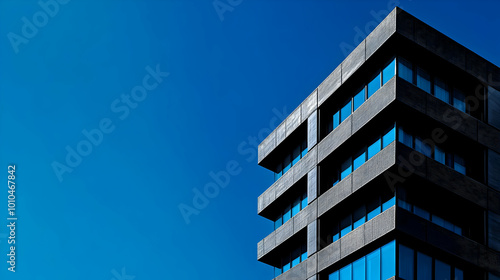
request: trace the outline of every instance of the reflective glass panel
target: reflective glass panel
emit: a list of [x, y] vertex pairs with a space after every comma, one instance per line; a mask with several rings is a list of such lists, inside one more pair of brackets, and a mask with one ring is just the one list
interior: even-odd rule
[[308, 201], [307, 194], [306, 192], [304, 195], [303, 193], [301, 205], [301, 209], [303, 209], [308, 205]]
[[396, 135], [395, 134], [395, 127], [393, 127], [393, 128], [384, 135], [383, 134], [382, 140], [383, 148], [384, 148], [388, 145], [395, 140]]
[[380, 201], [381, 200], [377, 199], [372, 201], [367, 205], [367, 221], [371, 220], [374, 217], [381, 213], [381, 208]]
[[447, 103], [450, 103], [450, 95], [448, 87], [446, 83], [439, 79], [435, 79], [434, 86], [434, 95], [439, 99]]
[[417, 280], [427, 280], [432, 279], [432, 258], [423, 253], [417, 252]]
[[342, 122], [351, 114], [352, 110], [351, 99], [348, 103], [343, 106], [340, 112], [340, 122]]
[[444, 150], [437, 146], [435, 146], [434, 153], [434, 159], [439, 162], [443, 164], [445, 164], [445, 154]]
[[349, 158], [343, 163], [342, 162], [341, 169], [341, 174], [340, 178], [341, 180], [348, 176], [352, 171], [352, 160], [353, 159]]
[[279, 276], [281, 273], [281, 268], [277, 267], [275, 267], [275, 277]]
[[398, 138], [399, 136], [399, 142], [403, 143], [404, 144], [409, 147], [413, 148], [413, 139], [412, 135], [411, 135], [401, 128], [399, 128], [399, 133]]
[[438, 260], [435, 260], [435, 280], [447, 280], [451, 279], [451, 269], [450, 265], [447, 264]]
[[368, 159], [370, 159], [372, 157], [381, 150], [381, 140], [379, 137], [374, 143], [369, 146], [368, 145], [367, 154]]
[[419, 68], [417, 68], [417, 86], [428, 93], [432, 92], [431, 91], [430, 75], [426, 72], [423, 70]]
[[371, 253], [366, 256], [366, 272], [367, 280], [379, 280], [381, 279], [381, 275], [380, 270], [381, 270], [380, 259], [380, 249], [377, 249]]
[[382, 212], [386, 210], [395, 205], [395, 201], [396, 199], [397, 198], [393, 197], [392, 198], [382, 204]]
[[366, 154], [365, 149], [360, 150], [355, 156], [355, 158], [353, 162], [353, 170], [356, 170], [358, 168], [365, 162], [366, 158]]
[[296, 249], [292, 252], [292, 267], [294, 267], [300, 263], [300, 259], [301, 253], [300, 249], [302, 249], [300, 247]]
[[412, 64], [409, 62], [401, 58], [398, 58], [398, 76], [402, 78], [411, 83], [413, 83], [413, 77]]
[[287, 207], [285, 210], [283, 217], [283, 224], [287, 222], [289, 219], [290, 221], [291, 215], [291, 208], [292, 207], [288, 206]]
[[281, 226], [282, 224], [282, 216], [281, 216], [275, 221], [274, 226], [274, 228], [275, 230]]
[[395, 74], [396, 68], [395, 70], [395, 65], [396, 63], [395, 58], [389, 65], [384, 68], [382, 72], [383, 80], [383, 84], [387, 83]]
[[353, 262], [353, 280], [365, 280], [365, 257], [362, 258], [357, 260]]
[[293, 203], [292, 208], [292, 217], [296, 215], [300, 210], [300, 199], [296, 199]]
[[291, 161], [290, 156], [286, 156], [284, 162], [283, 167], [284, 165], [283, 172], [284, 173], [286, 173], [291, 167]]
[[382, 279], [388, 279], [391, 277], [395, 276], [396, 264], [395, 258], [396, 254], [396, 248], [395, 241], [392, 241], [381, 248]]
[[421, 153], [428, 157], [430, 157], [432, 154], [432, 147], [426, 143], [425, 143], [423, 139], [419, 137], [415, 137], [415, 150], [416, 150]]
[[369, 83], [367, 88], [368, 90], [367, 94], [368, 98], [370, 97], [380, 88], [381, 84], [381, 78], [379, 73], [370, 83]]
[[339, 273], [340, 272], [336, 271], [334, 272], [331, 274], [330, 274], [328, 279], [331, 280], [339, 280]]
[[399, 277], [406, 280], [413, 280], [414, 278], [414, 251], [411, 249], [403, 245], [399, 245]]
[[427, 220], [430, 220], [430, 213], [427, 211], [419, 207], [415, 206], [414, 206], [413, 210], [416, 215], [421, 217]]
[[432, 215], [432, 222], [442, 227], [444, 227], [444, 219], [441, 218], [441, 217], [434, 215]]
[[339, 276], [340, 280], [352, 280], [352, 264], [350, 264], [340, 269], [340, 274]]
[[463, 271], [457, 268], [455, 268], [455, 273], [454, 280], [461, 280], [465, 279], [463, 277]]
[[353, 111], [354, 111], [362, 105], [360, 104], [363, 104], [365, 100], [365, 90], [363, 86], [363, 89], [354, 96], [353, 101]]
[[464, 159], [462, 157], [455, 155], [454, 156], [454, 169], [460, 173], [461, 173], [465, 175], [466, 172], [465, 163]]
[[333, 116], [333, 129], [335, 129], [340, 123], [340, 111], [337, 111]]
[[462, 228], [456, 225], [454, 225], [454, 227], [453, 231], [457, 234], [462, 235]]
[[294, 165], [300, 160], [301, 154], [301, 147], [300, 146], [296, 147], [293, 151], [292, 158], [292, 165]]
[[366, 217], [366, 210], [365, 206], [362, 206], [354, 211], [353, 217], [354, 225], [353, 223], [353, 228], [355, 229], [361, 225], [365, 223]]
[[459, 110], [463, 112], [467, 111], [466, 110], [465, 99], [465, 95], [460, 90], [456, 89], [454, 89], [453, 94], [453, 106]]
[[352, 226], [351, 215], [348, 215], [348, 216], [342, 219], [340, 223], [340, 230], [341, 228], [340, 236], [342, 237], [349, 233], [351, 230], [352, 232]]
[[406, 210], [411, 212], [412, 210], [412, 205], [401, 199], [398, 199], [398, 206]]

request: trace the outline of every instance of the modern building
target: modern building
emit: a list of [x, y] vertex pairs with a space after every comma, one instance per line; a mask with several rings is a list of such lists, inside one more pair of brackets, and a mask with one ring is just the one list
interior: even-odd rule
[[343, 280], [374, 279], [434, 280], [467, 279], [500, 280], [500, 69], [491, 63], [397, 7], [348, 56], [258, 147], [258, 164], [274, 172], [275, 181], [258, 199], [258, 214], [274, 222], [274, 230], [258, 244], [258, 260], [275, 268], [275, 279]]

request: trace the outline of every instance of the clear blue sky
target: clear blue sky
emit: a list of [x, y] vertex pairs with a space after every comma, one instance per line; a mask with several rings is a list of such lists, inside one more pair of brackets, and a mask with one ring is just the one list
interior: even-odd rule
[[[257, 196], [272, 184], [272, 173], [258, 166], [251, 140], [268, 133], [271, 120], [293, 110], [347, 56], [341, 45], [354, 46], [397, 1], [297, 1], [219, 0], [228, 5], [217, 13], [212, 1], [106, 1], [60, 0], [61, 4], [43, 7], [36, 0], [0, 1], [0, 169], [7, 182], [7, 164], [16, 163], [16, 214], [18, 218], [16, 233], [16, 273], [7, 272], [7, 187], [0, 190], [0, 279], [133, 279], [138, 280], [161, 279], [272, 279], [272, 268], [256, 261], [256, 243], [272, 231], [272, 222], [257, 216]], [[494, 63], [500, 66], [499, 2], [421, 1], [399, 0], [399, 6]], [[207, 200], [197, 200], [198, 212], [189, 216], [189, 225], [178, 210], [181, 204], [192, 208], [195, 191], [214, 186], [210, 173], [228, 169], [232, 172], [225, 187], [213, 192]]]

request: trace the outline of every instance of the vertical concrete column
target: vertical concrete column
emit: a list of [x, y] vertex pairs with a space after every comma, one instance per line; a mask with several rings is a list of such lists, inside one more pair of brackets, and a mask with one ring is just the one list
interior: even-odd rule
[[309, 204], [314, 200], [317, 198], [318, 189], [317, 182], [317, 166], [316, 166], [310, 171], [309, 171], [307, 179], [307, 190], [308, 202]]
[[307, 137], [308, 151], [309, 151], [317, 144], [318, 132], [318, 123], [317, 125], [318, 119], [317, 110], [315, 110], [308, 118], [308, 126]]
[[318, 233], [317, 220], [314, 220], [312, 223], [308, 224], [307, 229], [307, 247], [308, 257], [317, 252], [317, 237]]

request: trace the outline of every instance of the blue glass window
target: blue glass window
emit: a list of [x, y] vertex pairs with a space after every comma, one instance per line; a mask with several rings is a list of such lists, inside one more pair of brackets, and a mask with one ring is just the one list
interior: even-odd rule
[[457, 268], [455, 268], [455, 275], [454, 280], [461, 280], [465, 279], [463, 277], [463, 271]]
[[428, 93], [432, 92], [431, 91], [430, 75], [426, 72], [423, 70], [419, 68], [417, 68], [417, 87], [427, 92]]
[[275, 231], [278, 227], [279, 228], [282, 224], [282, 216], [280, 215], [275, 221], [274, 226]]
[[333, 116], [333, 129], [335, 129], [340, 123], [340, 111], [337, 111]]
[[292, 267], [294, 267], [300, 263], [300, 258], [301, 254], [300, 249], [301, 249], [300, 247], [296, 249], [292, 252]]
[[355, 95], [353, 99], [353, 111], [354, 111], [358, 108], [364, 103], [365, 99], [365, 88], [363, 88], [360, 92]]
[[342, 237], [346, 235], [347, 234], [352, 231], [352, 226], [351, 215], [348, 215], [348, 216], [342, 219], [340, 223], [340, 230], [341, 228], [340, 236]]
[[399, 136], [399, 141], [409, 147], [413, 148], [413, 136], [401, 128], [399, 128], [399, 133], [398, 138]]
[[432, 258], [423, 253], [417, 252], [417, 280], [427, 280], [432, 279]]
[[432, 215], [432, 222], [439, 226], [444, 227], [444, 219], [441, 218], [441, 217], [434, 215]]
[[332, 274], [330, 274], [328, 279], [331, 280], [339, 280], [339, 271], [337, 271], [333, 272]]
[[352, 159], [349, 157], [346, 161], [342, 163], [341, 168], [341, 176], [340, 178], [341, 180], [348, 176], [352, 171]]
[[413, 77], [412, 64], [409, 62], [401, 58], [398, 58], [398, 73], [399, 77], [400, 77], [411, 83], [413, 83]]
[[378, 199], [370, 202], [367, 206], [367, 213], [368, 211], [367, 217], [367, 221], [371, 220], [373, 218], [379, 214], [381, 213], [381, 207], [380, 202]]
[[301, 156], [301, 147], [300, 146], [296, 147], [293, 151], [292, 158], [292, 165], [294, 165], [300, 160]]
[[427, 211], [419, 207], [416, 206], [415, 205], [413, 210], [416, 215], [421, 217], [427, 220], [430, 220], [430, 213]]
[[434, 159], [439, 162], [443, 164], [445, 164], [445, 154], [444, 150], [437, 146], [435, 146], [434, 153]]
[[393, 128], [384, 135], [383, 134], [382, 140], [383, 148], [384, 148], [388, 145], [395, 140], [395, 127], [393, 127]]
[[355, 229], [365, 223], [366, 219], [366, 210], [365, 206], [363, 206], [354, 211], [353, 217], [354, 225], [353, 223], [354, 227], [353, 228]]
[[466, 172], [465, 163], [464, 159], [462, 157], [455, 155], [454, 156], [454, 169], [460, 173], [461, 173], [465, 175]]
[[390, 64], [383, 69], [382, 74], [383, 80], [383, 84], [387, 83], [395, 74], [396, 69], [395, 67], [395, 63], [396, 65], [395, 58]]
[[462, 235], [462, 228], [456, 225], [454, 225], [453, 231], [457, 234]]
[[398, 199], [398, 206], [406, 210], [411, 212], [412, 210], [412, 205], [401, 199]]
[[364, 162], [365, 164], [366, 158], [366, 154], [365, 149], [360, 150], [355, 156], [355, 158], [353, 162], [353, 170], [355, 170], [360, 167]]
[[447, 264], [438, 260], [435, 260], [435, 280], [446, 280], [451, 279], [451, 269], [450, 265]]
[[283, 260], [284, 265], [283, 266], [283, 270], [282, 268], [283, 273], [284, 273], [290, 269], [291, 268], [290, 257], [289, 255], [283, 258]]
[[306, 155], [308, 151], [307, 140], [304, 140], [302, 143], [301, 147], [302, 151], [301, 154], [301, 158], [302, 158]]
[[454, 229], [454, 225], [450, 222], [448, 220], [444, 220], [444, 225], [443, 227], [448, 230], [453, 231]]
[[463, 112], [467, 111], [466, 110], [465, 99], [465, 95], [460, 90], [456, 89], [454, 89], [453, 94], [453, 106], [459, 110]]
[[283, 224], [287, 222], [287, 221], [291, 219], [291, 208], [289, 204], [285, 210], [285, 212], [283, 216]]
[[381, 140], [379, 137], [374, 143], [369, 146], [368, 145], [367, 154], [367, 158], [369, 159], [379, 152], [381, 149]]
[[381, 248], [382, 273], [382, 279], [388, 279], [391, 277], [395, 276], [396, 262], [395, 258], [396, 254], [396, 250], [395, 241], [392, 241]]
[[301, 209], [303, 209], [308, 205], [308, 201], [307, 194], [308, 193], [303, 194], [301, 204]]
[[275, 277], [278, 277], [282, 272], [281, 268], [279, 267], [275, 267]]
[[393, 197], [387, 201], [386, 202], [382, 204], [382, 212], [386, 210], [395, 205], [395, 201], [396, 199], [397, 198]]
[[338, 223], [334, 225], [334, 227], [332, 241], [333, 242], [337, 241], [340, 237], [339, 227]]
[[352, 111], [352, 108], [351, 99], [348, 103], [343, 106], [340, 112], [340, 122], [342, 122], [350, 115]]
[[283, 164], [279, 163], [276, 168], [275, 171], [276, 169], [275, 176], [275, 181], [279, 179], [282, 175], [282, 165]]
[[292, 207], [292, 217], [296, 215], [300, 210], [300, 199], [297, 199], [293, 202]]
[[283, 167], [284, 165], [283, 172], [284, 173], [286, 173], [291, 167], [291, 161], [290, 156], [286, 156], [284, 162]]
[[339, 276], [340, 280], [352, 280], [352, 264], [350, 264], [340, 269], [340, 274]]
[[439, 99], [447, 103], [450, 103], [450, 95], [448, 87], [443, 81], [439, 79], [435, 79], [434, 88], [434, 95]]
[[302, 251], [301, 258], [301, 262], [306, 260], [307, 258], [307, 245], [305, 244], [303, 244], [301, 250]]
[[370, 97], [380, 88], [381, 84], [381, 79], [380, 74], [379, 74], [369, 83], [367, 89], [368, 87], [368, 98]]
[[399, 245], [399, 277], [406, 280], [413, 280], [414, 278], [414, 251], [411, 249], [403, 245]]
[[353, 273], [353, 280], [365, 280], [365, 257], [363, 257], [353, 262], [353, 267], [352, 265]]
[[381, 270], [380, 259], [380, 250], [378, 249], [371, 253], [366, 256], [366, 265], [367, 267], [366, 272], [367, 280], [379, 280], [381, 279], [381, 275], [380, 270]]
[[416, 150], [421, 153], [428, 157], [430, 157], [432, 154], [432, 147], [426, 143], [419, 137], [415, 137], [415, 150]]

